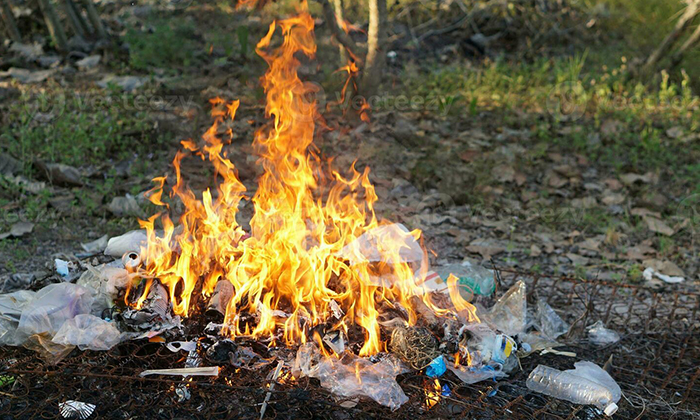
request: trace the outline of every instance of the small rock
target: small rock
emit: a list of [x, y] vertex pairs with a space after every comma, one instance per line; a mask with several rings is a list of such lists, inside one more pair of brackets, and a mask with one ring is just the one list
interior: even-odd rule
[[84, 58], [76, 62], [76, 64], [80, 70], [85, 70], [93, 68], [98, 65], [101, 59], [101, 55], [92, 55]]

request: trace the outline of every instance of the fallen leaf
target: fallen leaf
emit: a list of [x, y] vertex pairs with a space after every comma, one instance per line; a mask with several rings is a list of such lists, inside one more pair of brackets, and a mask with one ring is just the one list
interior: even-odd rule
[[574, 199], [571, 203], [572, 207], [580, 209], [590, 209], [596, 207], [598, 203], [595, 197], [589, 196], [587, 197]]
[[547, 177], [547, 185], [554, 188], [560, 188], [564, 186], [568, 183], [568, 180], [561, 177], [560, 176], [553, 172], [549, 172], [548, 176]]
[[113, 214], [118, 217], [129, 216], [134, 216], [138, 217], [145, 218], [145, 213], [141, 207], [137, 204], [136, 198], [129, 194], [126, 194], [126, 196], [120, 197], [114, 197], [108, 206], [108, 210]]
[[567, 252], [566, 257], [570, 259], [574, 265], [579, 266], [583, 266], [588, 265], [590, 259], [574, 253], [568, 253]]
[[33, 163], [39, 170], [40, 174], [52, 184], [62, 186], [82, 186], [83, 184], [80, 173], [76, 168], [68, 165], [57, 163], [48, 163], [38, 160]]
[[0, 240], [5, 239], [9, 237], [13, 237], [17, 238], [22, 236], [33, 231], [34, 224], [30, 222], [15, 222], [11, 227], [10, 231], [5, 233], [0, 234]]
[[634, 207], [636, 208], [631, 209], [630, 213], [635, 216], [641, 217], [648, 216], [652, 216], [655, 218], [659, 219], [663, 216], [658, 212], [653, 211], [646, 208], [638, 207]]
[[624, 194], [619, 193], [615, 193], [610, 190], [606, 190], [603, 194], [602, 202], [608, 206], [621, 204], [625, 201], [626, 197]]
[[644, 219], [646, 223], [649, 230], [653, 232], [662, 234], [667, 236], [671, 236], [676, 232], [672, 228], [667, 225], [661, 220], [651, 216], [645, 216]]
[[480, 238], [471, 242], [469, 246], [468, 245], [466, 249], [470, 252], [480, 254], [484, 259], [488, 260], [493, 256], [503, 252], [506, 250], [506, 247], [496, 241], [492, 239], [486, 239]]
[[515, 177], [515, 171], [511, 165], [507, 165], [499, 165], [493, 168], [491, 171], [493, 178], [502, 183], [506, 183], [514, 181]]
[[537, 245], [533, 244], [530, 247], [530, 256], [533, 257], [537, 257], [541, 255], [542, 253], [542, 251]]

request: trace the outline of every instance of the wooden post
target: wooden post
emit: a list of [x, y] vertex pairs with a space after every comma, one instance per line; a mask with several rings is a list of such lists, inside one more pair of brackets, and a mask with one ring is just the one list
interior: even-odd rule
[[7, 2], [10, 0], [0, 0], [0, 3], [3, 20], [9, 36], [15, 42], [20, 42], [22, 41], [20, 32], [15, 22], [14, 16], [11, 7]]
[[52, 38], [56, 44], [58, 50], [63, 51], [68, 51], [67, 38], [64, 30], [50, 0], [38, 0], [48, 28]]
[[100, 38], [106, 38], [108, 36], [101, 19], [96, 9], [92, 0], [83, 0], [87, 11], [88, 17], [95, 31]]

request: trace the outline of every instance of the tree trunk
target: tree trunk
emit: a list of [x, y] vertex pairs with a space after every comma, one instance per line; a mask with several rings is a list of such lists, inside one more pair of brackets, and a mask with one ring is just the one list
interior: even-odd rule
[[10, 6], [7, 2], [9, 0], [0, 0], [0, 3], [3, 20], [9, 36], [14, 42], [22, 42], [21, 35], [15, 22], [14, 16]]
[[93, 0], [83, 0], [85, 5], [88, 17], [95, 31], [100, 38], [107, 38], [107, 33], [105, 29], [101, 19], [93, 3]]
[[369, 17], [368, 48], [365, 63], [360, 91], [367, 98], [371, 95], [375, 94], [380, 82], [386, 59], [387, 37], [386, 29], [387, 17], [387, 9], [386, 0], [369, 0]]
[[[333, 6], [335, 11], [335, 15], [337, 23], [341, 30], [344, 30], [344, 21], [343, 4], [343, 0], [333, 0]], [[339, 45], [340, 63], [341, 66], [346, 64], [348, 60], [348, 55], [344, 46], [341, 44]]]
[[65, 0], [67, 8], [71, 10], [71, 20], [75, 19], [74, 24], [80, 27], [79, 31], [83, 34], [80, 36], [86, 36], [91, 34], [91, 29], [88, 25], [83, 16], [81, 10], [76, 3], [72, 0]]
[[667, 54], [680, 37], [687, 27], [691, 24], [693, 20], [700, 12], [700, 0], [689, 0], [687, 8], [671, 32], [662, 42], [656, 50], [649, 56], [644, 65], [642, 71], [647, 74], [651, 72], [659, 61]]
[[[342, 28], [342, 16], [340, 19], [337, 14], [337, 9], [335, 10], [328, 0], [318, 0], [322, 7], [325, 21], [327, 22], [332, 33], [350, 56], [360, 67], [362, 64], [362, 60], [359, 56], [357, 47], [354, 42]], [[342, 10], [342, 2], [341, 6], [340, 10]]]
[[43, 13], [46, 24], [58, 50], [63, 51], [68, 51], [67, 40], [66, 35], [50, 0], [38, 0], [41, 9]]
[[682, 60], [685, 53], [696, 45], [700, 40], [700, 24], [691, 35], [677, 51], [673, 55], [671, 59], [671, 67], [672, 69], [678, 66]]
[[79, 20], [79, 17], [76, 10], [72, 6], [70, 0], [64, 0], [64, 8], [69, 21], [70, 25], [74, 32], [77, 37], [85, 38], [86, 33]]

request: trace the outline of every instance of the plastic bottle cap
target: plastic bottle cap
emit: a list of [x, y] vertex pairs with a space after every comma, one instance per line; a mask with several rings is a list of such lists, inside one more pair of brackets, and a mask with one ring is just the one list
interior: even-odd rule
[[607, 416], [611, 416], [617, 412], [618, 408], [617, 404], [613, 402], [614, 403], [610, 403], [604, 410], [605, 415]]

